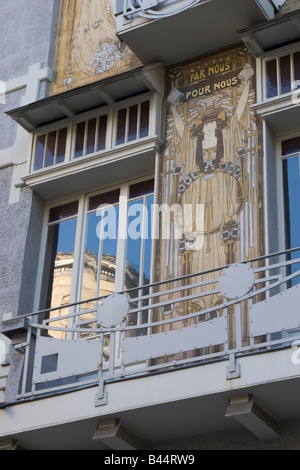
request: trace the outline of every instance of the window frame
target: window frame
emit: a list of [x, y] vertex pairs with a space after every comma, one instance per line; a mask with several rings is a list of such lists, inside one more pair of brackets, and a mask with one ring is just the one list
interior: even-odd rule
[[[105, 187], [99, 189], [91, 192], [86, 192], [79, 195], [46, 203], [44, 210], [44, 215], [38, 267], [37, 278], [34, 300], [35, 311], [39, 311], [46, 308], [42, 297], [45, 293], [46, 289], [44, 277], [44, 269], [47, 253], [48, 227], [55, 224], [57, 222], [49, 222], [49, 218], [50, 210], [56, 207], [78, 201], [77, 224], [75, 236], [74, 253], [74, 260], [71, 284], [70, 297], [70, 303], [75, 303], [80, 301], [81, 291], [81, 283], [83, 275], [85, 241], [87, 228], [88, 215], [91, 211], [88, 210], [89, 199], [94, 196], [100, 195], [120, 188], [119, 225], [119, 231], [121, 226], [127, 228], [128, 215], [127, 210], [129, 200], [129, 194], [130, 186], [134, 184], [152, 179], [154, 180], [153, 199], [155, 204], [156, 196], [156, 186], [154, 172], [113, 186]], [[120, 232], [118, 232], [117, 247], [117, 257], [115, 284], [115, 292], [120, 292], [124, 291], [124, 282], [126, 254], [126, 237], [120, 237]], [[153, 279], [154, 271], [154, 246], [155, 240], [151, 238], [151, 262], [150, 283]], [[74, 218], [73, 215], [63, 220]]]
[[[33, 134], [30, 158], [29, 175], [33, 177], [58, 168], [65, 170], [71, 165], [84, 161], [88, 161], [100, 155], [104, 155], [139, 144], [160, 135], [161, 113], [161, 98], [156, 92], [150, 91], [126, 99], [115, 103], [81, 113], [71, 118], [67, 118], [38, 128]], [[147, 136], [139, 138], [120, 144], [116, 144], [117, 123], [118, 113], [120, 109], [130, 107], [149, 100], [149, 127]], [[107, 114], [106, 140], [106, 144], [104, 149], [90, 153], [78, 157], [74, 157], [76, 141], [76, 134], [77, 124], [102, 116]], [[41, 136], [67, 127], [67, 133], [65, 157], [64, 162], [54, 164], [50, 166], [34, 170], [37, 140]]]
[[276, 155], [276, 174], [277, 178], [276, 183], [277, 191], [278, 225], [282, 220], [282, 224], [278, 228], [278, 239], [279, 251], [283, 251], [287, 249], [289, 241], [287, 235], [288, 231], [286, 225], [287, 218], [286, 215], [285, 193], [284, 182], [283, 161], [288, 158], [293, 157], [298, 155], [300, 159], [300, 150], [287, 155], [282, 155], [282, 142], [296, 137], [300, 137], [300, 128], [298, 132], [294, 132], [290, 134], [282, 135], [277, 138], [275, 143]]
[[[281, 98], [290, 96], [296, 91], [293, 88], [293, 84], [295, 81], [295, 72], [293, 55], [298, 52], [300, 53], [300, 42], [292, 46], [291, 45], [282, 47], [268, 52], [262, 55], [260, 59], [258, 59], [258, 71], [261, 67], [261, 88], [260, 86], [261, 94], [260, 101], [264, 102], [268, 102], [280, 99]], [[276, 96], [271, 97], [267, 98], [267, 62], [272, 60], [276, 60], [276, 66], [277, 80], [278, 92]], [[291, 91], [285, 93], [281, 93], [280, 59], [288, 55], [290, 56], [290, 67], [291, 87]], [[300, 94], [300, 88], [298, 88], [299, 92]]]

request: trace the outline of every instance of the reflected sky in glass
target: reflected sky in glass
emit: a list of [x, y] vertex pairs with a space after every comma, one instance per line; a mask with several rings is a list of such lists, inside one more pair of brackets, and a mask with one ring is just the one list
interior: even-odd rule
[[77, 223], [77, 219], [69, 219], [71, 220], [64, 221], [59, 224], [59, 232], [57, 248], [57, 252], [60, 253], [69, 253], [74, 252], [75, 240], [76, 227]]

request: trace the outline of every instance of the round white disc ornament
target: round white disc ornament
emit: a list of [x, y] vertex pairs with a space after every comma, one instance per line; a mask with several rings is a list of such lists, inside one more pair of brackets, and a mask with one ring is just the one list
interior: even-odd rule
[[121, 294], [113, 294], [103, 300], [102, 303], [98, 309], [97, 314], [97, 318], [99, 321], [101, 326], [105, 328], [111, 328], [119, 325], [126, 317], [128, 313], [129, 307], [128, 301], [126, 296]]
[[245, 264], [241, 264], [237, 263], [232, 265], [224, 270], [219, 280], [219, 288], [222, 295], [228, 299], [237, 299], [245, 295], [250, 291], [253, 286], [254, 282], [254, 272], [251, 267]]

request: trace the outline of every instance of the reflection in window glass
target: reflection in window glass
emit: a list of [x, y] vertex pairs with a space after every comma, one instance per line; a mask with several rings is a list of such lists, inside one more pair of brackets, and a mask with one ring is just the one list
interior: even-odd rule
[[117, 134], [116, 143], [118, 145], [125, 143], [126, 122], [127, 110], [126, 108], [119, 111], [118, 114]]
[[[128, 202], [128, 230], [126, 254], [126, 259], [124, 285], [125, 289], [133, 289], [129, 294], [131, 298], [135, 298], [148, 295], [149, 291], [147, 287], [143, 288], [143, 286], [147, 286], [150, 282], [152, 243], [151, 239], [152, 221], [151, 213], [153, 202], [153, 194], [149, 194], [135, 199]], [[128, 325], [145, 324], [148, 320], [148, 310], [143, 310], [140, 312], [133, 313], [128, 316]], [[132, 309], [142, 307], [148, 304], [148, 299], [143, 301], [138, 301], [131, 305]], [[131, 330], [130, 336], [142, 335], [147, 333], [146, 329]], [[134, 289], [136, 287], [139, 289]]]
[[74, 201], [74, 202], [55, 207], [50, 210], [49, 217], [49, 223], [70, 217], [74, 216], [77, 214], [78, 210], [78, 201]]
[[85, 122], [84, 122], [77, 124], [76, 140], [75, 149], [75, 158], [79, 157], [83, 155], [84, 145], [85, 126]]
[[[283, 178], [284, 184], [285, 206], [285, 215], [286, 231], [287, 249], [300, 247], [300, 169], [300, 164], [299, 155], [290, 157], [283, 160]], [[299, 258], [299, 253], [297, 252], [291, 254], [291, 259]], [[294, 265], [292, 268], [292, 272], [298, 270], [300, 266]], [[294, 278], [294, 283], [300, 282], [295, 279]]]
[[281, 94], [290, 92], [291, 90], [291, 80], [290, 59], [290, 55], [286, 55], [288, 56], [281, 57], [280, 60], [280, 67], [281, 87]]
[[299, 89], [300, 87], [300, 52], [298, 52], [294, 54], [294, 73], [296, 84], [295, 89]]
[[137, 128], [138, 110], [138, 106], [136, 105], [131, 107], [130, 106], [129, 115], [129, 124], [128, 137], [128, 141], [136, 140], [137, 136]]
[[61, 163], [65, 161], [66, 144], [67, 134], [67, 127], [59, 130], [48, 133], [37, 137], [36, 150], [35, 148], [34, 170], [36, 170], [49, 167], [55, 164]]
[[272, 97], [277, 96], [278, 92], [277, 75], [277, 70], [276, 59], [272, 60], [267, 62], [267, 98], [271, 98]]
[[45, 167], [52, 166], [54, 163], [55, 154], [56, 138], [57, 133], [56, 131], [48, 134], [47, 143], [46, 153], [45, 160]]
[[98, 132], [98, 138], [97, 151], [100, 151], [105, 149], [106, 147], [106, 142], [107, 122], [107, 115], [106, 115], [99, 117]]
[[[115, 290], [115, 278], [116, 264], [119, 209], [117, 204], [106, 210], [104, 209], [90, 213], [87, 217], [87, 229], [85, 243], [83, 274], [81, 289], [81, 301], [112, 294]], [[82, 309], [94, 308], [97, 302], [93, 301], [82, 305]]]
[[43, 168], [44, 164], [45, 143], [46, 139], [46, 135], [43, 135], [38, 137], [37, 142], [36, 149], [34, 166], [34, 170], [38, 170], [42, 168]]
[[299, 152], [300, 152], [300, 137], [296, 137], [286, 140], [282, 141], [282, 155], [284, 156]]
[[[74, 257], [75, 240], [77, 220], [76, 218], [66, 220], [50, 226], [48, 230], [48, 246], [51, 246], [50, 256], [48, 260], [49, 266], [48, 294], [47, 299], [47, 308], [54, 308], [62, 305], [66, 305], [70, 302]], [[50, 313], [50, 318], [68, 314], [68, 309], [61, 309], [60, 311], [56, 310]], [[52, 326], [59, 327], [68, 325], [66, 319], [52, 324]], [[58, 337], [65, 337], [64, 334], [53, 331], [51, 336]]]
[[95, 119], [91, 119], [93, 120], [88, 121], [88, 132], [87, 137], [86, 154], [89, 154], [94, 152], [95, 150], [95, 144], [96, 128], [97, 120]]
[[299, 205], [300, 198], [300, 194], [299, 155], [287, 158], [283, 160], [285, 193], [286, 199], [286, 213], [288, 224], [287, 223], [288, 238], [288, 248], [294, 248], [300, 246], [300, 203]]
[[140, 138], [148, 136], [149, 132], [149, 120], [150, 102], [148, 101], [141, 103], [141, 113], [140, 132]]
[[67, 136], [67, 128], [63, 128], [65, 129], [60, 129], [58, 132], [58, 139], [56, 157], [56, 164], [61, 163], [65, 161], [66, 144]]
[[[85, 217], [81, 217], [84, 228], [84, 235], [81, 253], [75, 253], [75, 243], [77, 228], [78, 201], [52, 208], [49, 213], [47, 247], [45, 261], [41, 309], [53, 308], [79, 301], [81, 302], [76, 320], [81, 323], [83, 328], [89, 328], [98, 324], [95, 313], [101, 301], [100, 297], [110, 295], [116, 291], [116, 273], [120, 272], [118, 290], [134, 289], [127, 294], [133, 297], [140, 297], [148, 295], [151, 272], [152, 241], [151, 234], [152, 226], [153, 180], [123, 188], [127, 209], [127, 239], [119, 239], [119, 225], [124, 216], [119, 210], [120, 188], [88, 198], [87, 205], [82, 204], [87, 210]], [[143, 325], [148, 321], [148, 299], [143, 299], [136, 302], [137, 313], [132, 315], [129, 321], [134, 327], [130, 334], [137, 335], [148, 333], [145, 328], [137, 330], [135, 324]], [[62, 309], [51, 312], [51, 318], [60, 317], [69, 313], [68, 309]], [[67, 319], [59, 319], [53, 326], [67, 326]], [[64, 337], [62, 333], [51, 330], [51, 335], [60, 338]], [[89, 336], [93, 333], [81, 332], [78, 337]], [[139, 310], [143, 306], [147, 307], [144, 311]]]

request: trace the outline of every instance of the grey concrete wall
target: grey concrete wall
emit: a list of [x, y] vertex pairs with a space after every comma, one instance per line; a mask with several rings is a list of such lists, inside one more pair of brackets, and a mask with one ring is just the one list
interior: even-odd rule
[[[56, 26], [58, 0], [0, 0], [0, 10], [1, 14], [0, 25], [0, 81], [7, 82], [17, 77], [23, 76], [27, 74], [29, 66], [40, 62], [44, 66], [51, 66], [53, 58], [54, 39]], [[16, 124], [10, 119], [4, 113], [10, 109], [20, 106], [20, 101], [24, 90], [17, 91], [19, 92], [8, 93], [6, 97], [1, 97], [0, 104], [0, 149], [8, 148], [13, 144], [16, 137]], [[48, 91], [48, 87], [41, 85], [41, 91], [40, 98], [43, 98]]]
[[[22, 188], [19, 202], [9, 205], [9, 197], [11, 185], [11, 180], [14, 168], [0, 161], [0, 323], [4, 313], [11, 313], [15, 316], [32, 311], [42, 223], [43, 203], [28, 187]], [[26, 75], [30, 66], [40, 62], [43, 67], [52, 65], [57, 12], [58, 0], [0, 0], [1, 17], [0, 22], [0, 80], [4, 82]], [[17, 125], [3, 113], [20, 105], [25, 89], [21, 89], [7, 94], [0, 102], [0, 151], [9, 157], [10, 150], [16, 141], [17, 131]], [[47, 86], [41, 86], [40, 99], [47, 95]], [[28, 158], [27, 154], [24, 159]]]
[[0, 22], [0, 35], [2, 46], [0, 49], [0, 79], [6, 81], [17, 76], [22, 76], [27, 72], [28, 66], [41, 62], [45, 65], [52, 63], [53, 51], [53, 39], [55, 32], [56, 22], [57, 6], [58, 0], [0, 0], [1, 21]]

